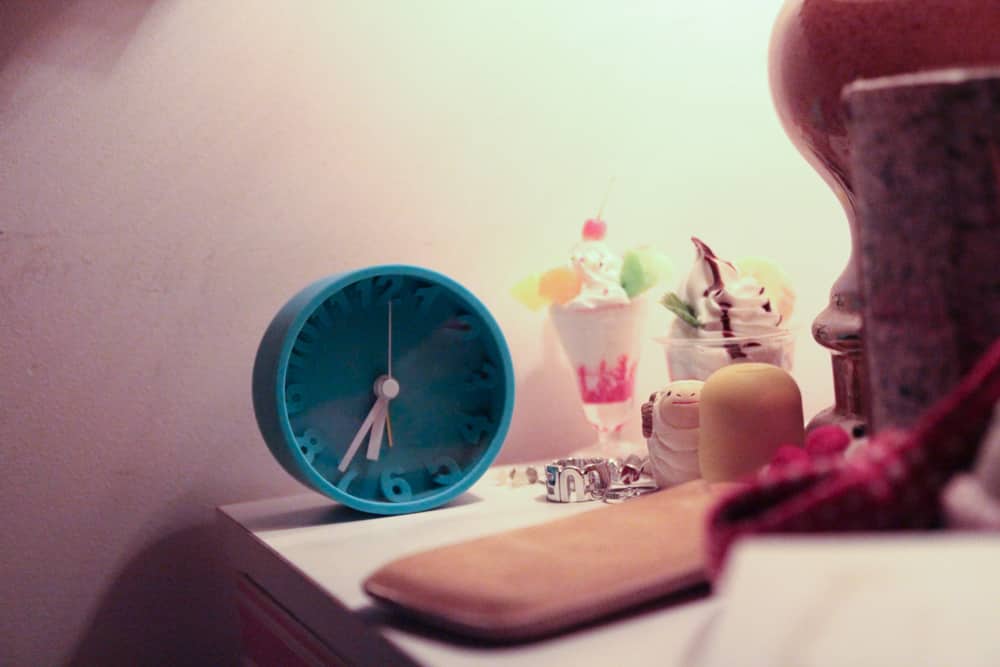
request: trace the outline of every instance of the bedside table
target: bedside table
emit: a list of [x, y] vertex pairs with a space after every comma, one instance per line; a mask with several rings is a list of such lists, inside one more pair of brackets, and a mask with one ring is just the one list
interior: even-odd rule
[[630, 667], [682, 664], [718, 604], [701, 589], [677, 596], [547, 639], [520, 644], [486, 645], [434, 629], [376, 604], [362, 591], [361, 582], [378, 567], [403, 555], [596, 509], [601, 503], [555, 504], [546, 501], [542, 483], [515, 488], [496, 484], [496, 470], [490, 470], [471, 490], [444, 507], [426, 512], [397, 516], [370, 516], [356, 512], [315, 493], [223, 506], [218, 509], [219, 522], [236, 580], [245, 665], [499, 665], [626, 664]]

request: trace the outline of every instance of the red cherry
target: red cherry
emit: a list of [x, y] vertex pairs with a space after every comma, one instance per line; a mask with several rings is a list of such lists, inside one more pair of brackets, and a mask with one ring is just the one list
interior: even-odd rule
[[603, 240], [606, 234], [606, 222], [598, 218], [585, 220], [582, 235], [584, 240], [598, 241]]

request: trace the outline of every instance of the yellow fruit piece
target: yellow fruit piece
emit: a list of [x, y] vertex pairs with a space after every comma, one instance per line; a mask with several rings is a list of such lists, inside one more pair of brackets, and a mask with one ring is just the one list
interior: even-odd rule
[[542, 296], [539, 291], [541, 276], [538, 274], [533, 274], [521, 280], [511, 288], [511, 294], [520, 302], [531, 310], [536, 311], [547, 305], [550, 302]]
[[782, 317], [783, 322], [787, 324], [791, 318], [796, 300], [796, 295], [788, 276], [775, 262], [759, 257], [749, 257], [737, 261], [736, 265], [742, 275], [749, 275], [756, 279], [758, 283], [765, 288], [765, 293], [770, 297], [773, 307]]
[[563, 305], [578, 295], [581, 288], [581, 279], [571, 267], [559, 267], [545, 272], [540, 278], [538, 293], [545, 299], [556, 304]]

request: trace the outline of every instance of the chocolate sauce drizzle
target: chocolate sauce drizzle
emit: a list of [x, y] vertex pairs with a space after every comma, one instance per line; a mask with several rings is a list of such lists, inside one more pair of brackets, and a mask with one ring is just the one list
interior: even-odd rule
[[[707, 244], [696, 237], [690, 238], [703, 257], [712, 274], [712, 282], [705, 290], [702, 296], [707, 297], [714, 292], [720, 292], [724, 289], [724, 285], [719, 268], [719, 259]], [[730, 338], [734, 336], [729, 315], [730, 303], [718, 301], [721, 310], [720, 319], [722, 327], [722, 334], [724, 338]], [[738, 343], [725, 346], [732, 359], [741, 358], [746, 356], [740, 349]], [[726, 261], [729, 266], [734, 266]]]
[[[724, 287], [718, 265], [719, 260], [709, 246], [696, 237], [691, 237], [692, 241], [703, 256], [707, 263], [712, 273], [712, 283], [707, 287], [702, 296], [707, 297], [711, 292], [720, 290]], [[726, 262], [726, 264], [735, 269], [731, 263]]]
[[[730, 262], [719, 259], [707, 244], [696, 237], [691, 237], [692, 241], [701, 254], [712, 274], [712, 282], [705, 290], [702, 296], [707, 297], [712, 293], [720, 294], [724, 289], [725, 285], [721, 277], [719, 266], [720, 261], [724, 262], [736, 272], [736, 267]], [[732, 327], [729, 311], [733, 305], [726, 301], [717, 300], [720, 310], [720, 320], [722, 327], [722, 334], [725, 339], [735, 337]], [[738, 344], [734, 343], [725, 346], [732, 359], [744, 358], [747, 356], [740, 348]], [[762, 307], [765, 312], [771, 312], [771, 303], [767, 299]], [[758, 292], [761, 296], [764, 292], [763, 285]]]

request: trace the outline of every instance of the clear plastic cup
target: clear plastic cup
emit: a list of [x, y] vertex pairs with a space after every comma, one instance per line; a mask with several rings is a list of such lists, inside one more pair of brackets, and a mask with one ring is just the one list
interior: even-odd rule
[[663, 345], [669, 376], [672, 381], [690, 379], [705, 380], [715, 371], [729, 364], [751, 362], [772, 364], [790, 372], [793, 366], [796, 331], [794, 327], [778, 329], [766, 333], [725, 337], [696, 337], [670, 336], [658, 337], [653, 340]]

